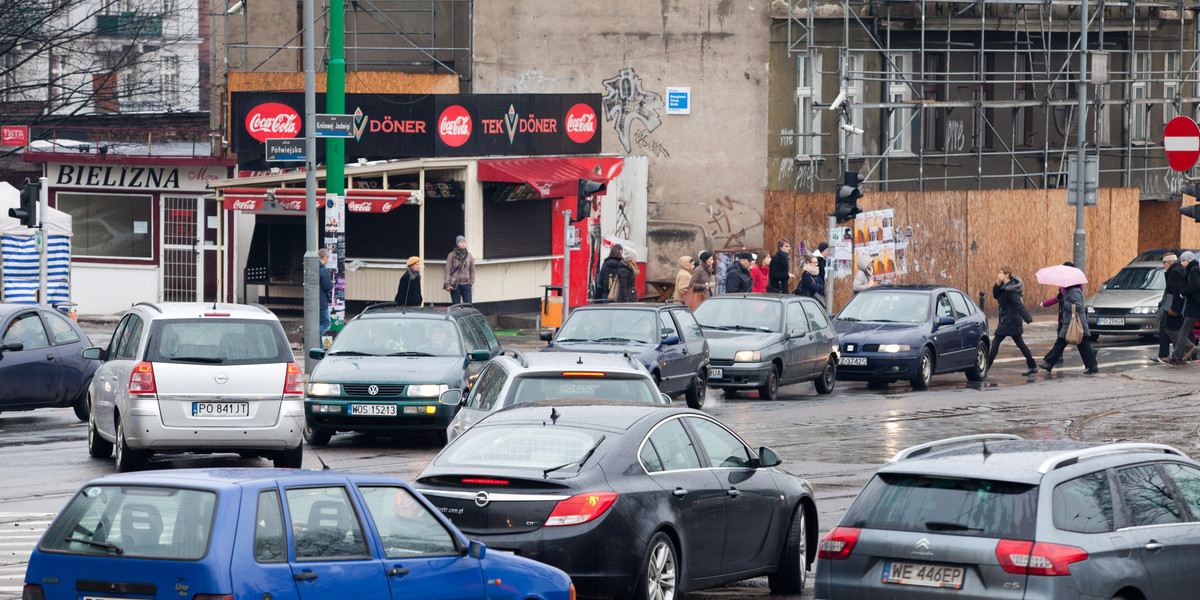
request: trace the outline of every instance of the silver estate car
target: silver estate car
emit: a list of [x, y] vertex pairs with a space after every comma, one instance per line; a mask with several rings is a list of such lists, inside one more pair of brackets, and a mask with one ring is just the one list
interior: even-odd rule
[[1165, 288], [1165, 274], [1161, 264], [1138, 262], [1123, 268], [1101, 288], [1100, 292], [1087, 299], [1087, 319], [1093, 341], [1101, 335], [1132, 335], [1157, 336], [1159, 328], [1157, 313]]
[[837, 525], [819, 544], [814, 598], [821, 600], [903, 598], [910, 600], [938, 598], [1007, 600], [1193, 598], [1200, 581], [1200, 464], [1173, 447], [1148, 443], [1091, 444], [1082, 442], [1025, 440], [1013, 435], [983, 434], [936, 441], [901, 451], [868, 482]]
[[108, 458], [115, 448], [118, 472], [142, 469], [152, 453], [230, 453], [271, 458], [276, 467], [300, 468], [302, 460], [304, 382], [278, 318], [262, 306], [204, 303], [140, 303], [128, 310], [116, 327], [108, 347], [84, 349], [84, 357], [103, 361], [96, 371], [89, 388], [88, 451], [93, 458]]

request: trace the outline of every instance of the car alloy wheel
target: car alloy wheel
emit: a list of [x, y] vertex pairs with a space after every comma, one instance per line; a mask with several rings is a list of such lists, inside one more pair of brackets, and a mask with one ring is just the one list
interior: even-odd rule
[[922, 352], [919, 361], [918, 376], [910, 380], [911, 385], [914, 389], [923, 390], [928, 388], [932, 377], [933, 365], [933, 355], [929, 348], [925, 348]]
[[87, 439], [89, 456], [96, 458], [107, 458], [111, 456], [113, 451], [113, 444], [102, 437], [97, 430], [94, 416], [89, 416], [88, 423], [88, 435]]
[[659, 532], [651, 540], [644, 567], [644, 595], [640, 600], [674, 600], [677, 582], [677, 566], [675, 549], [670, 539], [666, 534]]
[[976, 360], [972, 367], [965, 372], [968, 380], [974, 382], [981, 381], [986, 378], [988, 370], [988, 348], [986, 342], [980, 341], [977, 347], [977, 351]]
[[803, 506], [797, 506], [794, 510], [780, 559], [780, 564], [776, 572], [768, 575], [768, 581], [771, 591], [775, 593], [799, 594], [805, 586], [807, 573], [807, 523]]
[[124, 472], [135, 471], [141, 468], [145, 458], [146, 452], [129, 448], [125, 434], [123, 421], [118, 420], [117, 426], [116, 437], [117, 436], [115, 461], [118, 472]]

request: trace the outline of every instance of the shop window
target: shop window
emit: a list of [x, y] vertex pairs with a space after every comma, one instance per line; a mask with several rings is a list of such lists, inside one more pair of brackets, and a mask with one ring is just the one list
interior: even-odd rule
[[153, 198], [147, 195], [117, 195], [60, 193], [56, 195], [58, 209], [71, 214], [73, 221], [72, 256], [129, 259], [153, 259]]
[[553, 254], [552, 241], [552, 200], [539, 198], [534, 194], [514, 192], [513, 187], [529, 187], [501, 184], [485, 184], [483, 214], [483, 259], [492, 259], [546, 256]]
[[[353, 259], [388, 259], [403, 260], [419, 254], [419, 206], [405, 205], [396, 208], [387, 213], [346, 213], [346, 256]], [[427, 258], [440, 259], [454, 249], [456, 236], [464, 234], [464, 211], [461, 185], [449, 185], [427, 182], [425, 209], [425, 254]]]

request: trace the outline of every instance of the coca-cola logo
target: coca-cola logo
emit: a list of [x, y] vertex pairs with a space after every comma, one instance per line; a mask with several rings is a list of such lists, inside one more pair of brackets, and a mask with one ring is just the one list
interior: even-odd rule
[[580, 103], [573, 106], [567, 113], [565, 127], [567, 135], [573, 142], [581, 144], [588, 142], [595, 134], [597, 130], [597, 120], [595, 112], [589, 105]]
[[248, 114], [245, 121], [246, 130], [254, 138], [264, 143], [268, 138], [293, 138], [300, 134], [301, 120], [299, 114], [289, 106], [279, 103], [264, 103], [252, 109]]
[[257, 210], [261, 207], [261, 200], [246, 199], [244, 200], [234, 200], [230, 207], [233, 210], [248, 210], [252, 211]]
[[346, 201], [347, 209], [353, 212], [371, 212], [372, 203], [368, 201], [357, 202], [351, 201]]
[[458, 105], [452, 105], [444, 110], [441, 114], [438, 121], [438, 131], [441, 139], [447, 146], [458, 147], [466, 143], [470, 137], [472, 132], [471, 118], [466, 109]]
[[305, 209], [305, 199], [296, 199], [294, 200], [283, 200], [279, 201], [279, 206], [285, 210], [300, 211]]

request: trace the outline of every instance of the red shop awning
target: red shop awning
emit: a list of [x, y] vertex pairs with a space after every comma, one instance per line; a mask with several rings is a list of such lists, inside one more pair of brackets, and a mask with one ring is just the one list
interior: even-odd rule
[[478, 181], [517, 183], [525, 183], [536, 189], [541, 197], [574, 197], [578, 192], [578, 180], [582, 178], [598, 182], [606, 183], [608, 179], [583, 167], [567, 158], [559, 157], [481, 160], [478, 163]]
[[[267, 200], [274, 199], [282, 209], [292, 211], [304, 211], [306, 207], [306, 191], [302, 188], [227, 188], [223, 194], [223, 207], [228, 210], [258, 211], [262, 210]], [[419, 204], [421, 200], [421, 192], [416, 190], [377, 190], [353, 189], [347, 191], [345, 197], [348, 212], [365, 213], [386, 213], [399, 206], [406, 204]], [[315, 191], [317, 198], [323, 199], [326, 194], [326, 189], [319, 189]]]

